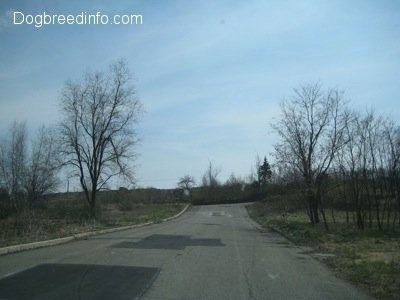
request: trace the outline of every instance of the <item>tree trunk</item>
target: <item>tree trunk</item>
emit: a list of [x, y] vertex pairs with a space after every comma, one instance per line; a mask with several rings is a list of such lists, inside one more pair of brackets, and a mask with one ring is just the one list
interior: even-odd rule
[[320, 223], [319, 214], [319, 203], [314, 194], [310, 189], [308, 192], [308, 208], [310, 221], [312, 225], [314, 225]]
[[101, 218], [101, 204], [100, 200], [97, 196], [97, 192], [96, 190], [92, 190], [90, 194], [91, 199], [90, 204], [91, 214], [95, 219], [100, 220]]
[[358, 229], [364, 230], [364, 220], [359, 207], [357, 207], [357, 215], [356, 213], [357, 219], [357, 225]]
[[97, 219], [97, 195], [96, 191], [89, 191], [89, 190], [84, 188], [85, 197], [87, 202], [89, 211], [90, 217], [93, 217]]
[[329, 227], [327, 221], [324, 209], [322, 205], [320, 205], [320, 210], [323, 218], [324, 224], [326, 230], [329, 231]]

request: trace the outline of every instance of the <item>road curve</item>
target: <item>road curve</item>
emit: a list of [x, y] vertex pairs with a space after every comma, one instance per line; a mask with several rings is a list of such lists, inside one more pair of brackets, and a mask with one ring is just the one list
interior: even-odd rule
[[193, 207], [178, 219], [141, 228], [91, 237], [87, 239], [56, 246], [11, 254], [0, 257], [0, 299], [202, 299], [373, 299], [348, 283], [335, 277], [326, 267], [280, 236], [275, 233], [263, 230], [248, 218], [244, 205], [230, 205], [200, 206]]

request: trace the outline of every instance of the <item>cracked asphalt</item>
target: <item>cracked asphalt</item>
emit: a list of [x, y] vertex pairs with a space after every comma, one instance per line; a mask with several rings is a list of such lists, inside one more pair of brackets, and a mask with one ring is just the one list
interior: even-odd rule
[[244, 205], [217, 205], [196, 207], [173, 227], [173, 232], [168, 233], [190, 235], [194, 238], [220, 240], [223, 246], [188, 247], [179, 252], [175, 252], [162, 266], [157, 279], [142, 299], [308, 299], [371, 299], [348, 283], [337, 278], [321, 263], [303, 252], [301, 248], [295, 246], [276, 233], [263, 230], [256, 224], [249, 219]]
[[193, 207], [181, 217], [173, 221], [130, 230], [95, 236], [86, 239], [56, 246], [7, 255], [0, 257], [0, 299], [102, 299], [165, 299], [372, 299], [352, 285], [335, 277], [325, 266], [276, 233], [264, 230], [250, 220], [243, 204]]

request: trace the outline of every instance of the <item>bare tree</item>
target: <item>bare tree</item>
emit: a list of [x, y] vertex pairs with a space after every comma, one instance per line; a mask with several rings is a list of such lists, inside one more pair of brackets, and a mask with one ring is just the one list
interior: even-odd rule
[[[393, 200], [393, 219], [392, 226], [395, 225], [400, 213], [400, 127], [395, 125], [394, 122], [387, 122], [385, 129], [385, 136], [387, 143], [387, 150], [389, 154], [389, 158], [387, 161], [387, 168], [388, 172], [387, 176], [388, 180], [389, 198]], [[391, 212], [389, 209], [387, 221], [389, 221]], [[400, 218], [399, 223], [400, 225]]]
[[194, 177], [189, 175], [185, 175], [179, 179], [178, 186], [183, 192], [184, 193], [188, 193], [190, 197], [192, 195], [191, 192], [192, 188], [196, 185]]
[[349, 223], [348, 207], [350, 206], [348, 202], [350, 201], [355, 209], [356, 219], [357, 225], [359, 229], [364, 229], [363, 203], [361, 195], [361, 178], [363, 166], [363, 150], [366, 150], [364, 136], [361, 123], [361, 117], [358, 113], [354, 112], [348, 122], [345, 129], [345, 135], [348, 142], [346, 144], [338, 153], [336, 157], [338, 173], [340, 174], [341, 180], [341, 185], [343, 190], [342, 194], [346, 202], [346, 209], [347, 223]]
[[204, 201], [209, 202], [215, 202], [220, 198], [218, 186], [219, 187], [220, 187], [220, 183], [217, 177], [220, 173], [222, 169], [214, 167], [212, 163], [210, 162], [209, 161], [209, 165], [202, 178], [202, 189], [204, 197]]
[[386, 222], [386, 228], [394, 226], [397, 219], [398, 211], [398, 202], [400, 149], [399, 148], [399, 132], [394, 123], [380, 116], [376, 116], [374, 112], [372, 111], [364, 115], [354, 113], [351, 122], [349, 122], [345, 132], [348, 142], [339, 152], [337, 156], [337, 164], [342, 180], [342, 184], [343, 194], [347, 203], [349, 200], [355, 210], [353, 216], [354, 222], [361, 231], [367, 226], [371, 228], [376, 224], [379, 230], [383, 230]]
[[55, 190], [59, 182], [57, 176], [60, 164], [58, 157], [58, 153], [55, 132], [52, 130], [43, 126], [40, 129], [35, 139], [33, 140], [31, 150], [26, 168], [25, 187], [27, 192], [28, 200], [31, 204], [37, 201], [44, 194]]
[[261, 159], [259, 155], [257, 153], [255, 160], [254, 168], [253, 166], [251, 166], [250, 173], [246, 178], [247, 182], [255, 186], [259, 186], [260, 179], [260, 175], [259, 171], [261, 164]]
[[336, 153], [346, 142], [344, 138], [344, 130], [348, 119], [343, 98], [343, 93], [336, 89], [331, 89], [325, 92], [321, 88], [319, 84], [302, 86], [298, 89], [294, 89], [294, 96], [291, 101], [284, 101], [281, 106], [282, 114], [280, 121], [273, 126], [280, 137], [280, 142], [275, 147], [275, 153], [276, 161], [284, 165], [289, 165], [301, 174], [306, 189], [307, 199], [307, 209], [311, 224], [320, 223], [319, 212], [320, 209], [325, 221], [325, 215], [321, 205], [322, 181], [326, 176]]
[[226, 181], [224, 185], [228, 187], [240, 186], [241, 188], [244, 184], [245, 186], [245, 179], [244, 181], [241, 177], [237, 176], [233, 173], [231, 173], [229, 177]]
[[24, 180], [26, 156], [26, 139], [27, 133], [26, 124], [23, 122], [13, 122], [10, 128], [8, 137], [4, 140], [0, 146], [0, 180], [3, 186], [7, 191], [9, 195], [10, 206], [9, 209], [14, 211], [20, 209], [25, 199], [24, 194]]
[[64, 117], [61, 123], [62, 152], [65, 157], [65, 164], [72, 167], [79, 179], [87, 201], [94, 214], [95, 212], [97, 192], [104, 188], [109, 181], [116, 176], [122, 176], [133, 183], [132, 161], [135, 157], [134, 147], [138, 141], [134, 126], [137, 121], [142, 109], [131, 82], [131, 76], [125, 61], [121, 60], [111, 65], [108, 73], [94, 72], [86, 74], [82, 83], [66, 82], [62, 97], [62, 113]]
[[217, 178], [221, 171], [221, 169], [219, 168], [215, 168], [210, 161], [207, 169], [202, 178], [202, 183], [204, 187], [214, 188], [220, 185], [220, 184]]

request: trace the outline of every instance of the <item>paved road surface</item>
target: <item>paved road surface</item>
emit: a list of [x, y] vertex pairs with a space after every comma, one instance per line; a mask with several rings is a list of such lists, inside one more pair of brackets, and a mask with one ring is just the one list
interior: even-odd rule
[[193, 207], [178, 219], [168, 222], [131, 230], [96, 236], [91, 238], [62, 245], [23, 252], [0, 257], [0, 299], [164, 299], [308, 299], [372, 299], [349, 284], [336, 278], [327, 268], [275, 233], [263, 231], [249, 219], [243, 205], [219, 205], [213, 206]]

